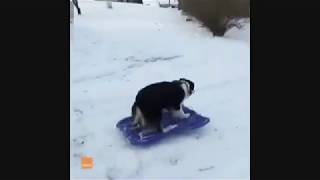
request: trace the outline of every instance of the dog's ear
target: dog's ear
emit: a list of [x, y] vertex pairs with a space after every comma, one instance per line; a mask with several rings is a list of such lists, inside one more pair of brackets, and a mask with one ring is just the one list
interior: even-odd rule
[[187, 79], [183, 78], [178, 79], [181, 81], [182, 80], [187, 81], [185, 80]]
[[190, 93], [194, 91], [194, 87], [195, 85], [193, 84], [195, 83], [190, 80], [184, 78], [180, 78], [180, 81], [184, 81], [188, 82], [188, 83], [190, 87]]
[[178, 80], [174, 80], [171, 82], [180, 84], [181, 82]]
[[194, 84], [192, 81], [185, 78], [180, 78], [179, 81], [185, 81], [189, 83], [190, 84]]
[[195, 88], [194, 82], [193, 82], [189, 80], [190, 88], [193, 92], [194, 90], [194, 86]]

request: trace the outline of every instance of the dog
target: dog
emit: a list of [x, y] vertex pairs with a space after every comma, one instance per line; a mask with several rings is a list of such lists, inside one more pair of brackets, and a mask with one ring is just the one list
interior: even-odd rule
[[186, 113], [182, 110], [184, 100], [189, 97], [194, 93], [194, 83], [190, 80], [183, 78], [178, 79], [170, 82], [166, 81], [155, 83], [147, 86], [140, 90], [136, 96], [135, 101], [132, 107], [133, 126], [137, 128], [150, 128], [155, 130], [159, 132], [164, 132], [161, 126], [162, 112], [167, 111], [171, 112], [174, 117], [181, 119], [187, 118], [191, 115]]

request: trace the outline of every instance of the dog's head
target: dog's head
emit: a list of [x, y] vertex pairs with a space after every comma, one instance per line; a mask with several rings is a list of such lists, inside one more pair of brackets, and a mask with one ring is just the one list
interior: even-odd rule
[[182, 83], [186, 84], [186, 85], [188, 89], [189, 96], [193, 94], [194, 92], [194, 83], [193, 82], [189, 80], [184, 78], [181, 78], [178, 80]]

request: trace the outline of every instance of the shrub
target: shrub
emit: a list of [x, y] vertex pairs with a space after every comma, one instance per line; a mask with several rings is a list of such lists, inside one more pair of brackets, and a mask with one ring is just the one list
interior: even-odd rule
[[179, 7], [185, 13], [194, 17], [203, 23], [207, 27], [211, 30], [214, 36], [223, 36], [227, 30], [235, 26], [238, 28], [242, 27], [237, 20], [241, 18], [248, 17], [250, 16], [250, 0], [179, 0]]

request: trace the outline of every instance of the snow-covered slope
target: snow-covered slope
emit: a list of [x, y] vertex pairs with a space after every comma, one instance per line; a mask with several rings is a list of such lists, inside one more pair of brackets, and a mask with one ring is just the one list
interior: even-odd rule
[[[187, 22], [177, 9], [163, 8], [126, 3], [113, 3], [113, 9], [106, 9], [106, 2], [82, 0], [79, 4], [83, 12], [82, 16], [75, 15], [74, 23], [71, 27], [71, 85], [70, 123], [71, 127], [70, 153], [71, 179], [249, 179], [249, 162], [250, 130], [249, 126], [250, 86], [250, 49], [249, 38], [250, 30], [248, 25], [244, 31], [234, 30], [228, 32], [226, 38], [213, 38], [210, 32], [194, 22]], [[188, 99], [185, 104], [200, 113], [211, 118], [211, 122], [207, 126], [189, 133], [173, 138], [169, 138], [156, 145], [146, 148], [133, 147], [124, 140], [120, 133], [115, 127], [116, 122], [129, 115], [137, 91], [144, 86], [154, 82], [166, 80], [170, 81], [182, 77], [188, 78], [195, 82], [195, 94]], [[94, 168], [87, 170], [80, 169], [80, 156], [92, 156], [94, 161]]]

